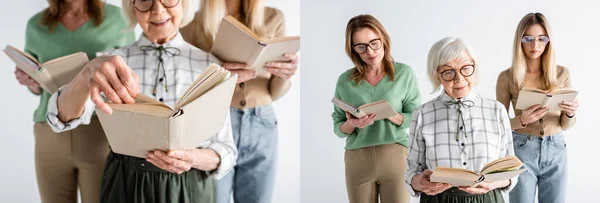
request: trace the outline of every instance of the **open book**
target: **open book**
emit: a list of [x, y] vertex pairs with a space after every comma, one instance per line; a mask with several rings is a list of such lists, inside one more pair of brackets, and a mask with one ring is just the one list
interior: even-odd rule
[[550, 111], [560, 111], [561, 109], [559, 106], [560, 103], [564, 101], [571, 101], [575, 99], [578, 93], [577, 91], [568, 89], [560, 89], [548, 92], [540, 90], [534, 89], [522, 89], [519, 93], [518, 100], [515, 109], [525, 110], [535, 105], [539, 104], [543, 107], [548, 107]]
[[154, 99], [142, 94], [136, 96], [136, 104], [108, 104], [114, 111], [110, 116], [97, 109], [96, 112], [112, 149], [116, 153], [145, 158], [148, 152], [152, 150], [192, 149], [198, 147], [211, 137], [215, 135], [222, 129], [229, 111], [229, 107], [237, 79], [237, 75], [230, 76], [230, 72], [217, 65], [212, 64], [192, 83], [182, 97], [177, 101], [174, 109]]
[[369, 114], [376, 114], [374, 121], [381, 120], [398, 114], [388, 101], [384, 100], [369, 103], [362, 105], [357, 108], [340, 99], [334, 96], [331, 101], [333, 103], [338, 107], [347, 112], [348, 112], [357, 118], [361, 118]]
[[436, 167], [433, 171], [433, 173], [430, 178], [430, 182], [435, 182], [448, 183], [454, 186], [474, 186], [482, 181], [489, 182], [507, 180], [516, 177], [527, 169], [521, 168], [523, 164], [516, 156], [508, 156], [496, 160], [489, 163], [482, 169], [480, 173], [476, 173], [468, 170], [457, 168]]
[[53, 93], [57, 91], [59, 87], [63, 86], [69, 83], [80, 71], [88, 61], [86, 53], [80, 52], [54, 59], [41, 64], [32, 56], [8, 44], [3, 51], [15, 63], [17, 67], [25, 72], [33, 79], [40, 84], [41, 87], [46, 91]]
[[211, 52], [222, 61], [231, 62], [245, 63], [252, 69], [256, 70], [258, 74], [265, 73], [264, 63], [274, 61], [287, 61], [288, 59], [284, 58], [282, 54], [289, 53], [297, 53], [300, 48], [300, 36], [283, 37], [268, 39], [263, 39], [258, 36], [251, 30], [232, 16], [226, 16], [221, 22], [213, 44]]

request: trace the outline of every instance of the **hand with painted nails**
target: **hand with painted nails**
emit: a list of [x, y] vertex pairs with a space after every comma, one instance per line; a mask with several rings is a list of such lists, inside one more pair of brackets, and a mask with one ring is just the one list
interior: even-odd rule
[[290, 61], [271, 62], [267, 62], [264, 67], [267, 71], [276, 76], [284, 79], [288, 79], [295, 74], [295, 73], [298, 68], [299, 59], [298, 55], [294, 54], [284, 54], [283, 56]]

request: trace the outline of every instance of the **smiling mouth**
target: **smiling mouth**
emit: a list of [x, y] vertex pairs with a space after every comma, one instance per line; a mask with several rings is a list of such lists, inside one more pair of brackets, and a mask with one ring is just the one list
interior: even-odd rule
[[457, 90], [462, 90], [466, 88], [466, 86], [461, 86], [463, 87], [459, 87], [453, 88]]
[[167, 24], [169, 22], [170, 18], [168, 19], [157, 21], [155, 21], [149, 22], [153, 25], [158, 27], [163, 26]]

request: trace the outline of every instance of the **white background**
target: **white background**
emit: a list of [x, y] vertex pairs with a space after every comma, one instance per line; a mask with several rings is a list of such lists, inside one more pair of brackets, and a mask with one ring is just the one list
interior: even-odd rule
[[331, 116], [334, 107], [329, 101], [334, 94], [335, 84], [339, 75], [353, 66], [344, 49], [346, 24], [351, 17], [365, 13], [374, 15], [384, 25], [391, 37], [392, 55], [395, 60], [410, 65], [417, 76], [423, 102], [431, 100], [435, 95], [428, 94], [433, 91], [426, 74], [426, 57], [431, 46], [437, 41], [447, 36], [457, 36], [466, 40], [472, 47], [479, 60], [483, 80], [476, 88], [479, 93], [489, 98], [495, 98], [495, 87], [497, 75], [511, 65], [513, 39], [515, 30], [521, 18], [529, 12], [543, 12], [552, 26], [554, 37], [551, 42], [555, 45], [557, 63], [567, 67], [571, 70], [572, 85], [581, 92], [579, 98], [581, 107], [577, 113], [577, 124], [565, 133], [568, 146], [568, 202], [591, 202], [597, 198], [599, 175], [591, 166], [598, 165], [593, 160], [598, 160], [594, 155], [600, 141], [600, 137], [593, 126], [595, 117], [599, 112], [594, 101], [598, 92], [593, 81], [600, 80], [600, 72], [598, 68], [598, 54], [600, 26], [600, 1], [562, 0], [526, 1], [521, 0], [503, 1], [477, 1], [473, 0], [437, 1], [426, 0], [418, 1], [384, 1], [334, 0], [328, 1], [303, 1], [301, 11], [303, 61], [303, 67], [307, 67], [302, 71], [301, 110], [302, 133], [301, 140], [301, 186], [302, 202], [347, 202], [343, 157], [345, 141], [334, 134]]
[[[0, 112], [0, 142], [2, 146], [0, 150], [0, 202], [40, 202], [35, 175], [34, 160], [33, 113], [39, 102], [39, 97], [32, 94], [17, 82], [14, 75], [14, 65], [6, 55], [0, 53], [0, 85], [3, 91]], [[292, 87], [285, 97], [274, 103], [279, 123], [279, 158], [276, 185], [273, 202], [287, 202], [296, 203], [300, 201], [300, 148], [299, 143], [300, 129], [299, 110], [300, 76], [299, 71], [292, 79]], [[35, 14], [47, 7], [47, 0], [27, 0], [25, 1], [2, 1], [3, 5], [0, 8], [0, 13], [3, 23], [0, 30], [0, 47], [4, 48], [7, 44], [20, 48], [24, 47], [25, 26], [28, 19]], [[285, 14], [287, 35], [300, 35], [300, 0], [267, 0], [265, 4], [278, 8]], [[120, 7], [121, 0], [108, 0], [107, 2]], [[138, 26], [137, 34], [142, 33]]]

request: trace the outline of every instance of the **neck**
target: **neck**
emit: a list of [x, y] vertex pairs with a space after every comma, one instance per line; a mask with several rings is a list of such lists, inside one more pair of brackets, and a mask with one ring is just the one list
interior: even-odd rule
[[367, 74], [374, 75], [378, 75], [382, 73], [384, 71], [383, 68], [382, 64], [380, 63], [381, 64], [367, 65]]
[[227, 14], [233, 16], [237, 18], [240, 16], [241, 12], [241, 5], [242, 5], [240, 0], [226, 0]]
[[144, 37], [145, 35], [147, 39], [152, 42], [152, 43], [161, 45], [166, 43], [175, 38], [177, 34], [177, 32], [174, 33], [168, 37], [164, 38], [149, 38], [144, 32]]
[[541, 70], [541, 58], [539, 57], [535, 59], [527, 59], [526, 63], [527, 65], [527, 73], [531, 73], [536, 74], [540, 72]]
[[87, 12], [87, 1], [85, 0], [72, 0], [70, 1], [65, 1], [64, 5], [63, 9], [64, 8], [63, 14], [68, 15], [77, 16]]

